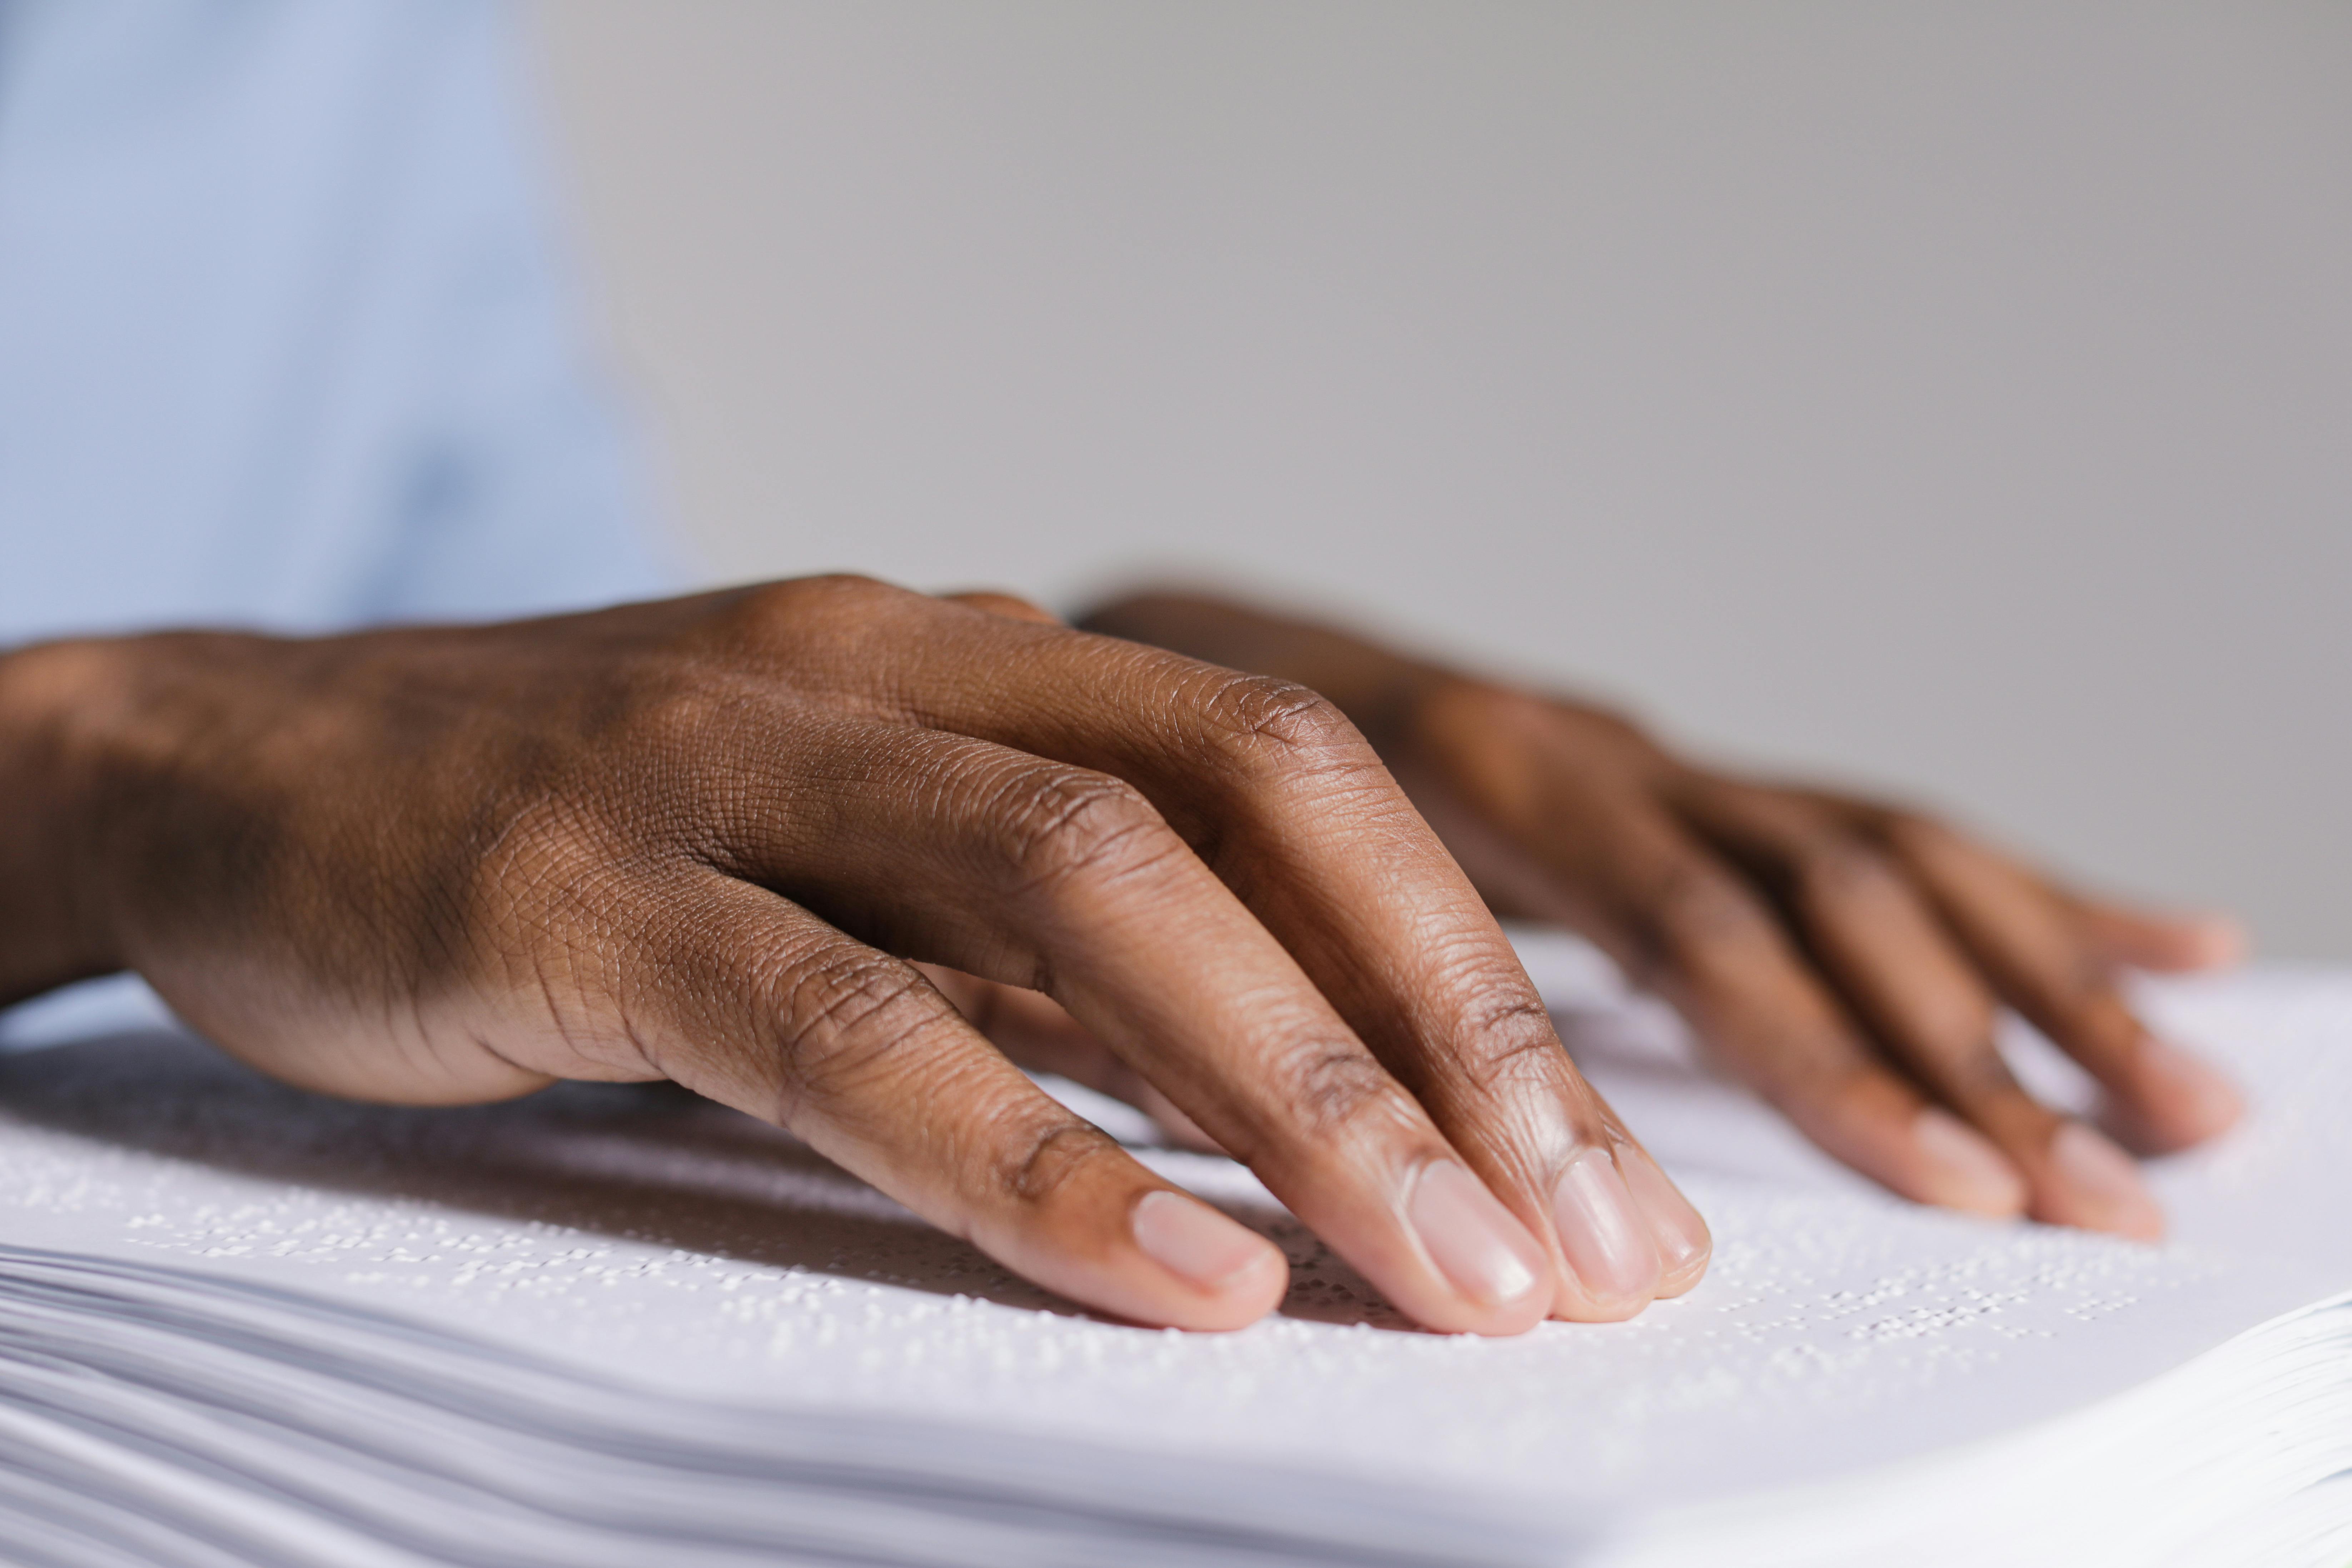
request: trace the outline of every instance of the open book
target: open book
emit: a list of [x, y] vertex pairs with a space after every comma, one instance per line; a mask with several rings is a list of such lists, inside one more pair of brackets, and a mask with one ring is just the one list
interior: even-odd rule
[[[1589, 949], [1534, 937], [1523, 948], [1581, 1062], [1708, 1215], [1719, 1241], [1713, 1273], [1695, 1293], [1621, 1326], [1549, 1325], [1509, 1342], [1413, 1332], [1228, 1162], [1157, 1149], [1146, 1160], [1282, 1240], [1297, 1276], [1282, 1314], [1232, 1336], [1148, 1331], [1083, 1315], [1029, 1287], [769, 1129], [669, 1089], [570, 1085], [506, 1106], [428, 1111], [349, 1105], [283, 1089], [169, 1032], [117, 1036], [0, 1059], [0, 1559], [38, 1564], [334, 1565], [1102, 1564], [2344, 1563], [2352, 1544], [2352, 974], [2276, 972], [2147, 988], [2145, 1002], [2171, 1032], [2231, 1065], [2257, 1107], [2248, 1129], [2156, 1172], [2177, 1236], [2165, 1248], [1926, 1212], [1875, 1194], [1698, 1067], [1668, 1014], [1624, 993]], [[2024, 1038], [2027, 1072], [2062, 1099], [2083, 1088]], [[1147, 1131], [1131, 1112], [1066, 1089], [1115, 1134]]]

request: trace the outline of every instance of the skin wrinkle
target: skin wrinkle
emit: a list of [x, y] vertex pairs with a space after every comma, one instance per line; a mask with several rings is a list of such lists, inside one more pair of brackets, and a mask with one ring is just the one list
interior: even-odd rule
[[1458, 1066], [1472, 1070], [1484, 1097], [1499, 1101], [1508, 1100], [1513, 1088], [1532, 1086], [1549, 1080], [1555, 1057], [1563, 1053], [1549, 1011], [1538, 998], [1508, 994], [1515, 988], [1496, 986], [1505, 994], [1471, 1009], [1459, 1036], [1479, 1044], [1459, 1053]]
[[[751, 1038], [761, 1043], [774, 1064], [771, 1119], [780, 1127], [807, 1137], [809, 1093], [800, 1066], [807, 1037], [793, 1006], [793, 998], [805, 979], [821, 978], [834, 934], [813, 921], [790, 925], [774, 949], [752, 955], [743, 965], [740, 980], [750, 1016], [740, 1020]], [[689, 972], [688, 998], [723, 994], [697, 970]], [[717, 1076], [697, 1062], [692, 1078], [681, 1073], [678, 1080], [693, 1084], [699, 1078]], [[750, 1084], [742, 1086], [747, 1095], [757, 1092], [757, 1072]], [[713, 1029], [711, 1037], [724, 1037], [723, 1031]]]
[[[548, 827], [568, 816], [558, 796], [547, 794], [510, 813], [496, 834], [477, 878], [471, 921], [431, 924], [446, 948], [446, 959], [454, 970], [461, 962], [461, 931], [475, 931], [505, 973], [509, 992], [536, 995], [538, 1023], [571, 1057], [610, 1069], [601, 1033], [582, 1024], [603, 987], [584, 975], [578, 962], [584, 940], [600, 934], [592, 911], [598, 900], [581, 897], [581, 877], [609, 884], [616, 874], [600, 870], [600, 858], [577, 847], [585, 835], [577, 826]], [[461, 1031], [482, 1055], [545, 1081], [553, 1076], [523, 1061], [477, 1028]], [[429, 1051], [438, 1033], [421, 1029]], [[584, 931], [570, 923], [575, 918], [590, 921]]]
[[[957, 1205], [947, 1228], [974, 1245], [986, 1245], [982, 1227], [996, 1231], [1052, 1220], [1057, 1197], [1065, 1197], [1089, 1169], [1108, 1178], [1105, 1185], [1120, 1186], [1129, 1163], [1123, 1150], [1097, 1130], [1076, 1119], [1054, 1102], [1032, 1094], [1017, 1103], [986, 1093], [981, 1060], [965, 1058], [932, 1087], [936, 1099], [963, 1105], [994, 1107], [940, 1139], [933, 1152], [933, 1168], [952, 1173], [959, 1189], [974, 1201]], [[996, 1212], [1007, 1203], [1025, 1213], [1008, 1215]]]
[[[509, 1068], [520, 1081], [513, 1093], [520, 1096], [561, 1081], [555, 1075], [535, 1070], [509, 1056], [488, 1035], [476, 1031], [464, 1031], [463, 1037], [478, 1057], [486, 1058]], [[428, 1031], [423, 1034], [427, 1054], [437, 1062], [446, 1062], [441, 1054], [431, 1042], [440, 1037]], [[475, 1075], [450, 1073], [450, 1078], [458, 1082], [468, 1081]], [[416, 1027], [424, 1031], [421, 1020]]]
[[[998, 822], [1005, 865], [1013, 872], [1005, 892], [1015, 899], [1052, 899], [1055, 889], [1083, 881], [1104, 889], [1160, 872], [1174, 857], [1186, 853], [1155, 809], [1131, 786], [1106, 777], [1099, 783], [1058, 782], [1034, 793], [1012, 816]], [[1140, 855], [1129, 853], [1129, 847], [1143, 840], [1158, 840]]]
[[[1486, 1070], [1502, 1068], [1517, 1058], [1545, 1062], [1560, 1048], [1547, 1009], [1520, 972], [1515, 956], [1496, 952], [1483, 942], [1448, 942], [1441, 931], [1420, 932], [1414, 945], [1424, 981], [1417, 994], [1446, 997], [1454, 1004], [1443, 1011], [1423, 1008], [1367, 1037], [1367, 1042], [1414, 1093], [1434, 1092], [1436, 1084], [1465, 1074], [1485, 1082]], [[1541, 1074], [1520, 1081], [1523, 1087], [1542, 1081]], [[1431, 1072], [1424, 1062], [1454, 1070]]]
[[1369, 752], [1354, 726], [1326, 699], [1296, 682], [1262, 676], [1234, 674], [1213, 681], [1211, 689], [1198, 700], [1194, 710], [1211, 728], [1211, 735], [1244, 742], [1237, 754], [1253, 761], [1270, 753], [1272, 772], [1282, 776], [1334, 752]]
[[[560, 946], [555, 953], [538, 957], [529, 963], [529, 972], [534, 981], [544, 1009], [544, 1016], [557, 1040], [568, 1053], [585, 1060], [596, 1060], [598, 1052], [583, 1047], [584, 1041], [572, 1026], [571, 1012], [559, 999], [555, 981], [551, 975], [551, 959], [566, 955]], [[582, 990], [576, 973], [565, 989], [576, 994]], [[504, 1059], [503, 1054], [493, 1048], [491, 1054]]]
[[607, 1069], [607, 1077], [619, 1081], [640, 1081], [667, 1078], [667, 1072], [646, 1052], [647, 1042], [635, 1029], [628, 995], [627, 963], [609, 922], [591, 917], [584, 936], [575, 936], [568, 946], [574, 954], [583, 952], [593, 961], [588, 970], [595, 978], [593, 988], [583, 990], [581, 996], [592, 1005], [601, 1000], [604, 1008], [604, 1026], [593, 1032], [598, 1046], [593, 1063]]
[[[612, 1005], [620, 1034], [633, 1056], [643, 1065], [649, 1079], [668, 1079], [676, 1077], [671, 1064], [666, 1060], [659, 1032], [646, 1027], [640, 1021], [641, 1004], [622, 966], [615, 964], [614, 969], [619, 978], [613, 989]], [[665, 959], [658, 963], [665, 979], [672, 966]]]
[[1098, 1128], [1073, 1117], [1053, 1123], [1034, 1134], [1026, 1152], [999, 1170], [998, 1184], [1015, 1202], [1034, 1206], [1068, 1187], [1083, 1168], [1112, 1152], [1116, 1145]]
[[783, 1076], [802, 1100], [839, 1100], [848, 1098], [845, 1088], [895, 1069], [895, 1058], [920, 1047], [950, 1011], [919, 973], [903, 963], [845, 943], [819, 957], [790, 983], [781, 1017], [784, 1020]]
[[1360, 1135], [1355, 1131], [1368, 1118], [1396, 1126], [1394, 1105], [1398, 1086], [1351, 1042], [1323, 1042], [1301, 1037], [1268, 1064], [1284, 1091], [1284, 1101], [1312, 1142], [1345, 1145]]

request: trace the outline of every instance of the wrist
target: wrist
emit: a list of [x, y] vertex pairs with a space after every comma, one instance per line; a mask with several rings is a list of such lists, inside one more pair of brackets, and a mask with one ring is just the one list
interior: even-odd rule
[[121, 700], [114, 672], [121, 645], [91, 640], [44, 644], [0, 655], [0, 1005], [11, 1005], [72, 981], [114, 972], [123, 966], [96, 887], [92, 807], [100, 794], [102, 715]]

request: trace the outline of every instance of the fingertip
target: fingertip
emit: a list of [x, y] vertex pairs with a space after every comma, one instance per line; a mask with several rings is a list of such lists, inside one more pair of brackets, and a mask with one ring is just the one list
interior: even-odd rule
[[1654, 1299], [1664, 1267], [1653, 1224], [1633, 1195], [1626, 1177], [1607, 1149], [1586, 1146], [1570, 1158], [1555, 1185], [1552, 1205], [1555, 1229], [1570, 1272], [1553, 1300], [1550, 1315], [1576, 1321], [1614, 1321], [1635, 1316]]
[[1664, 1271], [1654, 1298], [1658, 1300], [1675, 1300], [1685, 1295], [1704, 1279], [1711, 1260], [1711, 1249], [1685, 1266]]
[[2116, 1118], [2133, 1143], [2147, 1153], [2168, 1152], [2204, 1142], [2233, 1127], [2246, 1114], [2245, 1096], [2225, 1074], [2199, 1056], [2151, 1035], [2141, 1040], [2129, 1063], [2131, 1103], [2117, 1106]]
[[2029, 1188], [2022, 1173], [1988, 1138], [1942, 1108], [1931, 1105], [1921, 1108], [1910, 1127], [1915, 1180], [1899, 1190], [1923, 1203], [1991, 1217], [2012, 1218], [2025, 1212]]
[[1701, 1214], [1647, 1152], [1636, 1148], [1621, 1151], [1620, 1167], [1632, 1197], [1648, 1221], [1660, 1260], [1660, 1271], [1654, 1293], [1657, 1299], [1683, 1296], [1703, 1279], [1711, 1261], [1712, 1235]]
[[2230, 968], [2244, 961], [2251, 945], [2246, 927], [2233, 916], [2219, 911], [2154, 914], [2111, 909], [2092, 910], [2093, 931], [2115, 962], [2157, 973], [2191, 973]]
[[1525, 1332], [1547, 1316], [1552, 1299], [1550, 1265], [1532, 1235], [1468, 1168], [1449, 1158], [1428, 1161], [1414, 1175], [1403, 1206], [1410, 1227], [1438, 1277], [1450, 1288], [1451, 1301], [1431, 1300], [1411, 1310], [1426, 1325], [1438, 1331], [1506, 1336]]
[[2161, 1241], [2166, 1227], [2163, 1212], [2129, 1154], [2087, 1124], [2068, 1121], [2061, 1125], [2049, 1144], [2049, 1177], [2036, 1193], [2033, 1216], [2045, 1222], [2102, 1231], [2145, 1242]]
[[2251, 938], [2244, 925], [2233, 917], [2215, 911], [2195, 916], [2184, 923], [2186, 969], [2212, 969], [2232, 967], [2243, 962], [2251, 949]]
[[1129, 1232], [1138, 1250], [1162, 1271], [1175, 1289], [1154, 1292], [1167, 1300], [1165, 1310], [1129, 1314], [1172, 1327], [1210, 1331], [1234, 1330], [1258, 1321], [1277, 1306], [1288, 1286], [1288, 1265], [1281, 1251], [1265, 1238], [1192, 1196], [1166, 1187], [1144, 1192], [1130, 1211]]

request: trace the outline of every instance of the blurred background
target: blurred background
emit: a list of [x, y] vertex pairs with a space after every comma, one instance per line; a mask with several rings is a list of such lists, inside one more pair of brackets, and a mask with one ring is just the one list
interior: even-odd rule
[[2241, 911], [2272, 955], [2352, 957], [2352, 5], [1943, 4], [1378, 4], [1366, 0], [559, 0], [535, 12], [543, 81], [615, 356], [656, 435], [673, 514], [716, 574], [735, 578], [852, 568], [929, 587], [1004, 585], [1062, 607], [1148, 576], [1221, 584], [1357, 616], [1428, 647], [1625, 700], [1704, 751], [1922, 797], [2099, 884]]

